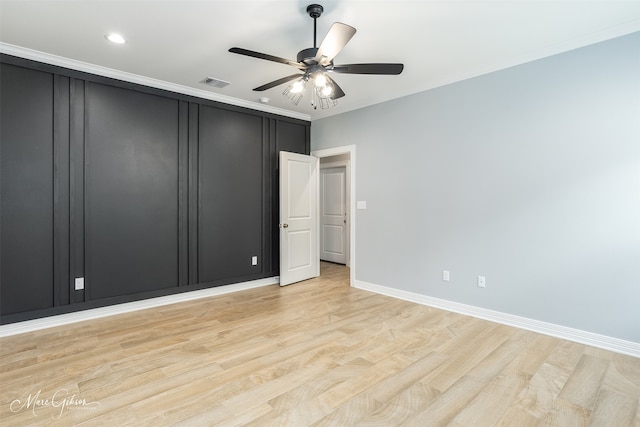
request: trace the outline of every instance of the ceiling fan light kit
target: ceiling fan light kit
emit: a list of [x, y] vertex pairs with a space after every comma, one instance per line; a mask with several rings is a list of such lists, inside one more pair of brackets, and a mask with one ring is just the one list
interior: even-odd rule
[[283, 95], [290, 100], [293, 104], [298, 105], [303, 96], [303, 94], [308, 78], [306, 75], [301, 78], [288, 85], [286, 89], [284, 90]]
[[322, 70], [314, 73], [307, 73], [287, 86], [282, 94], [297, 106], [304, 95], [304, 92], [307, 84], [311, 79], [313, 87], [311, 91], [311, 104], [315, 109], [319, 106], [323, 109], [331, 108], [337, 105], [337, 101], [331, 97], [334, 91], [329, 79]]
[[301, 50], [298, 54], [295, 61], [271, 55], [236, 47], [229, 49], [230, 52], [289, 65], [299, 69], [304, 74], [294, 74], [252, 89], [256, 91], [264, 91], [288, 82], [289, 84], [282, 94], [297, 106], [304, 95], [308, 82], [311, 81], [311, 104], [315, 110], [319, 106], [324, 109], [337, 105], [337, 100], [346, 94], [328, 73], [384, 75], [399, 75], [403, 70], [404, 66], [400, 63], [375, 63], [334, 65], [333, 59], [341, 51], [356, 32], [355, 28], [339, 22], [334, 23], [318, 48], [317, 46], [317, 25], [316, 21], [322, 14], [324, 10], [320, 4], [311, 4], [306, 9], [308, 14], [314, 21], [313, 43], [314, 47]]

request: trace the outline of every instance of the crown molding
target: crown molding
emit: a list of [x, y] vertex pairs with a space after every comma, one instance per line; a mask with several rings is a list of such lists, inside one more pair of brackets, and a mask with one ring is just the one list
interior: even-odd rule
[[0, 53], [6, 54], [65, 68], [129, 82], [191, 96], [255, 110], [303, 120], [311, 121], [310, 115], [252, 102], [182, 85], [172, 83], [135, 74], [67, 58], [43, 52], [6, 43], [0, 42]]

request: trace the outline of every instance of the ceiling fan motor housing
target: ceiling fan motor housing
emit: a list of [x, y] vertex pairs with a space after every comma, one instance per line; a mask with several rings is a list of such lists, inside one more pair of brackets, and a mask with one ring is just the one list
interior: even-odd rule
[[297, 55], [297, 59], [298, 63], [303, 62], [308, 65], [312, 65], [316, 63], [315, 59], [314, 59], [318, 50], [318, 48], [308, 48], [300, 51]]

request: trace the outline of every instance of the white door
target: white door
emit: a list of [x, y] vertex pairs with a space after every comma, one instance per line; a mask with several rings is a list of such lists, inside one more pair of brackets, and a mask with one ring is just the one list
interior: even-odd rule
[[346, 166], [333, 167], [321, 168], [320, 175], [320, 259], [332, 262], [343, 264], [347, 264], [347, 208], [346, 185]]
[[318, 159], [310, 156], [286, 152], [280, 152], [280, 260], [280, 285], [282, 286], [319, 276], [320, 272], [318, 230]]

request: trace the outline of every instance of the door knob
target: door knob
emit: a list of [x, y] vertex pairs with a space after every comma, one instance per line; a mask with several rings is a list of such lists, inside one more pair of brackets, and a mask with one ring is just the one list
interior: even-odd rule
[[288, 224], [284, 223], [286, 224], [281, 224], [281, 228], [288, 228]]

